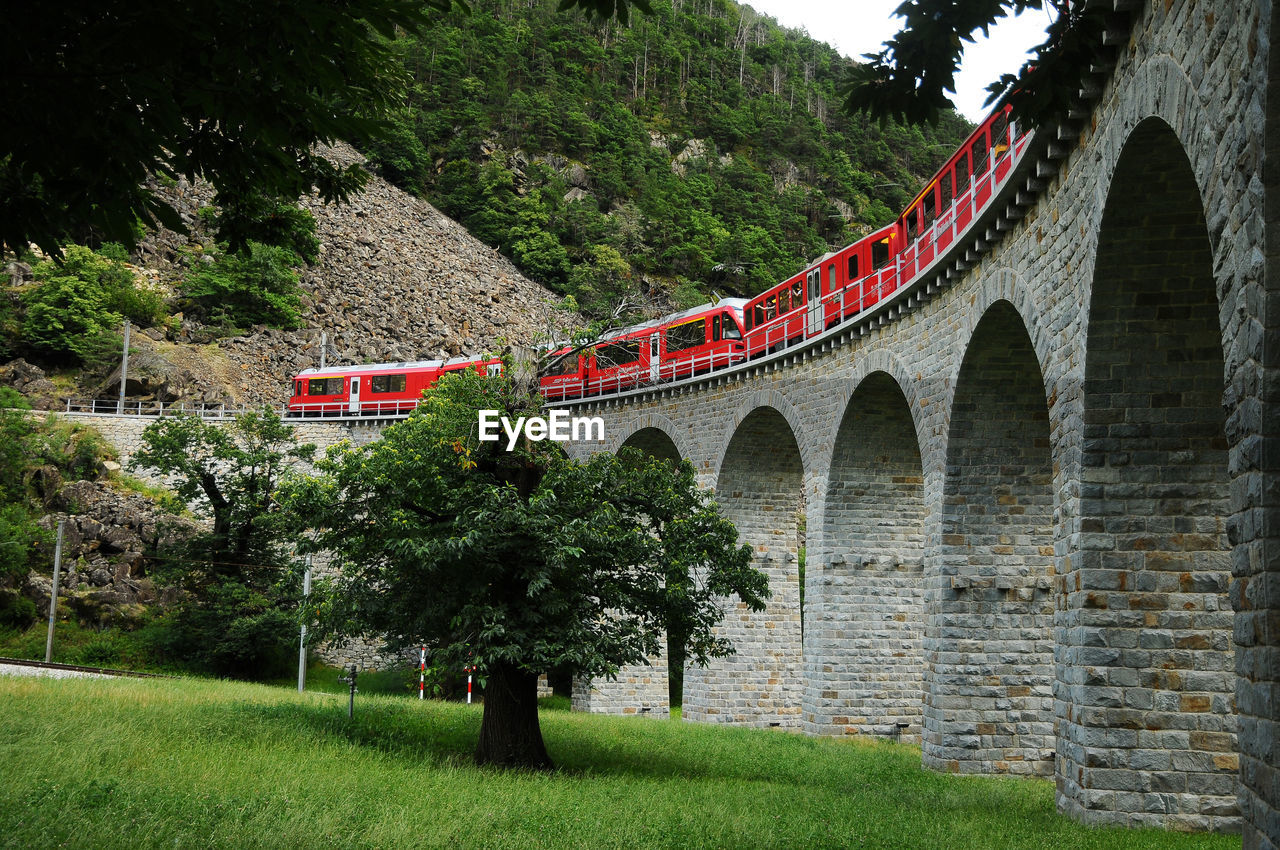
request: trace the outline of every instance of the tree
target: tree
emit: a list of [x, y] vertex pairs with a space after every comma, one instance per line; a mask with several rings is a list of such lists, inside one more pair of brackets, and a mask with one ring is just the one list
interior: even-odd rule
[[894, 118], [909, 123], [933, 123], [952, 106], [945, 93], [954, 90], [954, 76], [959, 67], [965, 41], [972, 43], [978, 29], [986, 34], [992, 25], [1007, 15], [1050, 6], [1057, 14], [1047, 30], [1047, 40], [1034, 49], [1034, 56], [1015, 74], [1006, 74], [989, 86], [989, 104], [1006, 101], [1012, 105], [1015, 119], [1026, 126], [1037, 126], [1065, 115], [1077, 90], [1082, 70], [1104, 59], [1101, 35], [1112, 13], [1106, 5], [1058, 0], [969, 0], [961, 4], [950, 0], [912, 0], [900, 6], [895, 13], [906, 20], [902, 30], [886, 43], [884, 51], [868, 55], [869, 64], [851, 67], [842, 90], [846, 112], [866, 111], [880, 119]]
[[362, 447], [339, 447], [318, 464], [322, 474], [290, 487], [289, 510], [316, 532], [311, 547], [332, 553], [343, 574], [324, 595], [321, 623], [327, 633], [384, 633], [393, 649], [425, 642], [439, 662], [477, 665], [486, 679], [484, 712], [476, 753], [477, 763], [536, 768], [550, 767], [535, 709], [537, 674], [556, 667], [587, 676], [607, 676], [658, 653], [663, 635], [674, 635], [692, 663], [726, 655], [732, 648], [712, 630], [723, 615], [716, 597], [734, 594], [758, 611], [768, 593], [766, 576], [750, 567], [750, 547], [737, 545], [736, 531], [696, 485], [690, 465], [677, 467], [628, 451], [617, 456], [599, 455], [584, 464], [567, 460], [552, 443], [519, 439], [513, 444], [478, 441], [478, 410], [490, 410], [511, 418], [537, 412], [536, 398], [518, 393], [509, 377], [486, 378], [467, 372], [443, 378], [409, 419], [387, 429], [380, 440]]
[[261, 676], [281, 672], [291, 644], [298, 585], [289, 531], [282, 523], [275, 494], [286, 466], [312, 458], [314, 445], [294, 446], [294, 433], [270, 408], [242, 415], [223, 428], [193, 416], [161, 419], [144, 429], [141, 447], [130, 465], [172, 477], [177, 495], [195, 512], [211, 520], [210, 530], [160, 552], [162, 565], [156, 573], [181, 585], [188, 595], [164, 621], [160, 644], [172, 657], [222, 675]]
[[178, 214], [145, 185], [148, 175], [203, 177], [213, 182], [224, 218], [222, 234], [236, 251], [246, 244], [263, 196], [292, 201], [317, 186], [325, 201], [346, 199], [368, 178], [358, 166], [339, 167], [316, 150], [316, 144], [360, 139], [380, 131], [384, 120], [403, 101], [404, 75], [390, 42], [399, 29], [415, 32], [430, 20], [430, 9], [448, 11], [452, 0], [343, 0], [339, 2], [221, 0], [177, 5], [159, 0], [70, 0], [32, 5], [23, 15], [22, 38], [0, 55], [7, 110], [23, 119], [0, 124], [0, 250], [21, 251], [31, 241], [54, 255], [65, 241], [83, 241], [90, 233], [133, 246], [137, 220], [183, 230]]
[[218, 254], [212, 264], [196, 264], [189, 272], [180, 290], [195, 312], [207, 322], [238, 328], [259, 324], [290, 329], [301, 326], [302, 295], [294, 265], [300, 262], [298, 255], [290, 249], [249, 241], [247, 254]]

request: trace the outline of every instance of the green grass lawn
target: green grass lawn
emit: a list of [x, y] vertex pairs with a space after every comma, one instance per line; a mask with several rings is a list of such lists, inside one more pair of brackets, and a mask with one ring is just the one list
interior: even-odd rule
[[643, 847], [1006, 847], [1010, 848], [1239, 847], [1239, 838], [1084, 828], [1055, 814], [1050, 782], [943, 776], [921, 770], [919, 750], [905, 745], [813, 739], [780, 732], [718, 728], [650, 718], [606, 718], [546, 709], [541, 720], [549, 751], [561, 769], [548, 775], [475, 769], [469, 762], [482, 708], [360, 693], [354, 722], [346, 720], [346, 699], [337, 695], [206, 680], [51, 680], [0, 676], [0, 846], [149, 847]]

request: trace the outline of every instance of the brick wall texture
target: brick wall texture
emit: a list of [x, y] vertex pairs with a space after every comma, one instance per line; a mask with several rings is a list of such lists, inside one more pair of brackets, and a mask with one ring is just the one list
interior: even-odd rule
[[[1246, 848], [1280, 846], [1280, 740], [1277, 736], [1280, 609], [1275, 369], [1280, 363], [1280, 268], [1271, 274], [1280, 203], [1263, 208], [1276, 170], [1264, 170], [1265, 151], [1280, 134], [1266, 90], [1272, 76], [1270, 3], [1210, 4], [1175, 0], [1139, 3], [1099, 99], [1064, 132], [1047, 131], [1063, 154], [1041, 153], [1022, 189], [1038, 196], [981, 234], [968, 261], [934, 269], [881, 313], [794, 349], [705, 380], [570, 406], [606, 420], [606, 440], [576, 451], [612, 451], [641, 431], [662, 431], [720, 498], [774, 582], [775, 603], [752, 624], [726, 599], [725, 633], [735, 639], [737, 658], [684, 678], [685, 719], [795, 726], [812, 735], [919, 735], [926, 767], [953, 772], [1053, 776], [1060, 810], [1084, 822], [1243, 832]], [[806, 556], [803, 611], [789, 555], [802, 545]], [[790, 624], [803, 618], [799, 644]]]

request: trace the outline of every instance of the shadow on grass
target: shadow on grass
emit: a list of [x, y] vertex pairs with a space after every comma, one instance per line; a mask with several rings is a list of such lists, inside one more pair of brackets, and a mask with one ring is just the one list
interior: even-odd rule
[[[852, 791], [920, 776], [918, 749], [885, 744], [847, 745], [817, 741], [781, 732], [687, 726], [676, 721], [633, 719], [620, 721], [552, 710], [542, 713], [543, 736], [556, 767], [553, 775], [574, 779], [611, 776], [653, 780], [699, 780], [815, 786]], [[257, 726], [256, 734], [269, 738], [296, 737], [302, 744], [313, 745], [318, 739], [347, 744], [418, 764], [471, 766], [481, 719], [481, 711], [450, 704], [410, 701], [400, 706], [386, 699], [362, 705], [358, 696], [354, 719], [347, 718], [345, 697], [321, 702], [273, 704], [248, 703], [232, 706], [228, 724], [242, 730]]]

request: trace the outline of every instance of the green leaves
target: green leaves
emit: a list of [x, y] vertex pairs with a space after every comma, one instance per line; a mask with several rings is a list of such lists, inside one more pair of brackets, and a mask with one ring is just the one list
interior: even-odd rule
[[1006, 74], [987, 87], [990, 107], [1004, 100], [1013, 106], [1013, 118], [1025, 126], [1039, 126], [1063, 115], [1075, 97], [1081, 74], [1102, 57], [1101, 32], [1111, 11], [1100, 4], [1073, 3], [1066, 0], [967, 0], [963, 4], [947, 0], [915, 0], [903, 3], [895, 13], [905, 19], [902, 30], [886, 43], [885, 50], [866, 56], [870, 63], [850, 69], [840, 89], [846, 112], [865, 111], [883, 123], [890, 118], [909, 123], [935, 123], [952, 107], [945, 92], [954, 92], [954, 79], [966, 42], [972, 43], [976, 32], [987, 34], [991, 26], [1006, 16], [1049, 6], [1056, 12], [1044, 42], [1035, 49], [1035, 56], [1015, 74]]
[[243, 329], [258, 323], [287, 329], [301, 326], [301, 290], [298, 286], [298, 275], [294, 267], [299, 261], [298, 254], [287, 248], [249, 242], [247, 255], [230, 253], [217, 255], [212, 264], [197, 263], [188, 274], [182, 286], [182, 294], [189, 302], [192, 309], [208, 323]]
[[[317, 187], [325, 200], [345, 199], [367, 179], [359, 166], [338, 167], [315, 151], [316, 144], [363, 138], [379, 131], [386, 116], [403, 103], [405, 75], [388, 40], [399, 30], [418, 31], [438, 12], [450, 9], [451, 0], [358, 0], [333, 4], [291, 0], [269, 3], [229, 0], [177, 5], [157, 0], [69, 0], [32, 6], [22, 20], [21, 46], [0, 56], [7, 108], [25, 119], [0, 124], [0, 248], [19, 251], [34, 241], [51, 254], [91, 233], [132, 246], [137, 221], [184, 229], [176, 213], [145, 185], [148, 173], [211, 179], [217, 190], [216, 202], [235, 218], [247, 198], [261, 195], [291, 201]], [[233, 249], [255, 236], [251, 220], [226, 226]]]
[[408, 646], [425, 640], [436, 657], [461, 661], [471, 655], [482, 668], [497, 661], [532, 673], [564, 666], [586, 675], [608, 675], [624, 664], [644, 662], [669, 634], [689, 645], [690, 658], [698, 662], [730, 650], [713, 632], [722, 614], [716, 595], [736, 595], [757, 609], [768, 592], [765, 576], [751, 568], [749, 548], [737, 545], [734, 527], [718, 513], [709, 495], [697, 489], [690, 465], [676, 466], [627, 450], [621, 456], [599, 455], [584, 464], [567, 460], [552, 443], [520, 441], [514, 452], [476, 438], [478, 409], [493, 409], [511, 418], [538, 413], [536, 400], [518, 397], [507, 379], [460, 373], [442, 380], [410, 419], [386, 430], [381, 440], [362, 447], [333, 449], [319, 465], [322, 476], [291, 483], [286, 500], [289, 512], [317, 534], [310, 546], [333, 553], [343, 572], [326, 599], [324, 626], [332, 633], [376, 632]]

